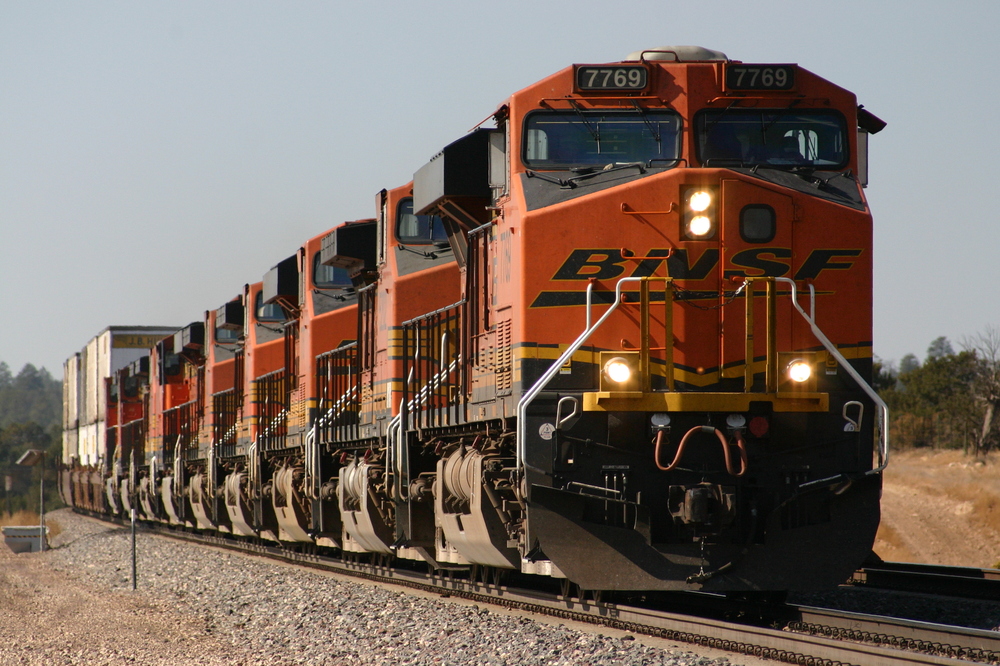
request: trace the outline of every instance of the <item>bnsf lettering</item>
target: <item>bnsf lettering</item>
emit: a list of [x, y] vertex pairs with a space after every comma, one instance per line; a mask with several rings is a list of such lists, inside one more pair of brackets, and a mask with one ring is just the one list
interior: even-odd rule
[[853, 265], [854, 261], [833, 261], [838, 258], [849, 258], [858, 257], [863, 251], [859, 249], [817, 249], [812, 252], [793, 277], [797, 280], [806, 280], [816, 278], [822, 270], [849, 270]]
[[[588, 249], [573, 251], [554, 276], [552, 280], [580, 280], [587, 279], [606, 280], [619, 277], [624, 273], [627, 260], [623, 259], [619, 249]], [[664, 261], [660, 257], [666, 258], [668, 271], [671, 276], [678, 279], [700, 280], [706, 278], [719, 261], [719, 249], [709, 248], [704, 251], [693, 266], [686, 249], [675, 250], [671, 255], [669, 249], [652, 249], [646, 256], [655, 258], [640, 261], [630, 277], [648, 277], [654, 274]]]
[[[649, 251], [645, 256], [649, 257], [638, 262], [630, 277], [648, 277], [654, 275], [666, 258], [667, 272], [671, 278], [697, 281], [707, 278], [719, 265], [720, 251], [716, 248], [707, 248], [693, 263], [687, 249], [670, 250], [657, 248]], [[623, 259], [619, 249], [575, 249], [556, 273], [552, 280], [610, 280], [624, 275], [629, 260]], [[791, 248], [760, 247], [741, 251], [733, 255], [729, 262], [734, 268], [725, 270], [725, 276], [782, 277], [790, 273]], [[796, 280], [815, 279], [823, 270], [848, 270], [854, 265], [853, 259], [863, 252], [859, 249], [816, 249], [811, 252], [794, 276]]]
[[726, 277], [733, 275], [741, 275], [749, 277], [758, 277], [762, 276], [779, 277], [786, 275], [790, 269], [789, 263], [777, 261], [779, 259], [790, 259], [792, 255], [791, 250], [786, 248], [753, 248], [739, 252], [732, 257], [731, 262], [734, 266], [749, 270], [743, 271], [726, 271]]
[[[667, 271], [670, 276], [677, 279], [700, 280], [707, 278], [719, 260], [719, 250], [715, 248], [707, 248], [692, 266], [687, 249], [676, 249], [667, 259]], [[630, 277], [647, 277], [652, 276], [663, 262], [662, 258], [658, 260], [642, 260]], [[667, 255], [670, 251], [661, 249], [653, 249], [647, 256], [654, 257]]]
[[573, 251], [553, 278], [553, 280], [572, 280], [591, 279], [604, 280], [616, 278], [624, 272], [624, 262], [618, 249], [584, 249]]

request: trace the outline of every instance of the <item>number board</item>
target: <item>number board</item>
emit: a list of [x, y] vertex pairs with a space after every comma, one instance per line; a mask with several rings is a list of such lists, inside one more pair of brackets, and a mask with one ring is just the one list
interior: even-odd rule
[[575, 76], [576, 91], [643, 91], [648, 85], [648, 71], [645, 66], [639, 64], [635, 65], [593, 66], [576, 65]]
[[726, 89], [731, 90], [790, 90], [794, 88], [797, 65], [791, 64], [729, 64], [726, 68]]

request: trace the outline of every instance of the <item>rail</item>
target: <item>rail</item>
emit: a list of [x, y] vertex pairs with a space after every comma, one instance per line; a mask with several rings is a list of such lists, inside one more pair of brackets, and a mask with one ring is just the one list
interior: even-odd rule
[[286, 434], [289, 403], [289, 377], [283, 368], [257, 378], [252, 383], [252, 401], [255, 405], [257, 425], [256, 439], [263, 450], [270, 450], [283, 447]]
[[[568, 583], [561, 592], [505, 584], [491, 579], [489, 567], [427, 571], [396, 566], [380, 558], [338, 558], [258, 540], [237, 540], [225, 534], [201, 534], [148, 522], [149, 531], [167, 537], [345, 575], [516, 611], [599, 625], [624, 631], [793, 664], [886, 666], [924, 664], [928, 666], [961, 663], [996, 663], [1000, 654], [1000, 640], [995, 632], [909, 620], [905, 615], [889, 616], [752, 600], [698, 593], [678, 592], [647, 595], [647, 603], [634, 603], [610, 593], [582, 590]], [[126, 526], [127, 520], [77, 508], [77, 513]], [[723, 618], [746, 618], [745, 622]]]
[[322, 479], [321, 460], [321, 444], [336, 441], [350, 440], [357, 438], [359, 417], [360, 376], [358, 364], [358, 346], [355, 341], [320, 355], [316, 359], [317, 391], [317, 416], [313, 421], [307, 433], [305, 443], [305, 487], [307, 495], [312, 499], [320, 499]]
[[[406, 428], [423, 428], [444, 426], [464, 420], [468, 378], [465, 365], [457, 360], [470, 357], [467, 345], [468, 336], [461, 328], [468, 323], [467, 302], [463, 300], [402, 323], [402, 355], [406, 380], [401, 387], [405, 406], [409, 409], [418, 406], [431, 407], [404, 416]], [[412, 391], [413, 386], [419, 387], [416, 391]]]
[[788, 278], [774, 278], [780, 282], [790, 284], [792, 304], [809, 325], [813, 334], [855, 381], [866, 394], [879, 407], [879, 418], [877, 422], [877, 427], [879, 438], [879, 458], [877, 467], [872, 470], [867, 474], [877, 474], [882, 472], [887, 465], [889, 456], [888, 441], [888, 406], [875, 391], [854, 368], [827, 337], [818, 326], [815, 321], [815, 290], [813, 285], [809, 284], [811, 311], [808, 315], [797, 301], [797, 288], [794, 281]]
[[[574, 342], [570, 344], [564, 352], [520, 399], [517, 408], [517, 429], [516, 466], [519, 471], [525, 466], [524, 459], [524, 451], [527, 433], [527, 411], [528, 407], [571, 357], [584, 343], [608, 318], [619, 306], [622, 302], [622, 285], [631, 282], [639, 282], [647, 278], [637, 277], [627, 277], [619, 280], [615, 288], [615, 297], [614, 301], [605, 313], [594, 323], [587, 326]], [[592, 295], [593, 291], [590, 283], [586, 293], [586, 315], [588, 324], [591, 322]]]
[[[754, 294], [756, 283], [763, 283], [765, 288], [766, 344], [764, 388], [766, 392], [775, 393], [778, 387], [778, 360], [776, 326], [777, 283], [789, 284], [792, 305], [809, 326], [814, 336], [874, 403], [879, 409], [875, 425], [878, 441], [878, 456], [874, 466], [867, 474], [878, 474], [884, 470], [888, 461], [888, 408], [886, 404], [822, 331], [815, 322], [815, 288], [810, 284], [810, 305], [808, 314], [798, 301], [798, 291], [795, 282], [790, 278], [752, 277], [744, 279], [743, 283], [733, 294], [730, 301], [745, 291], [745, 348], [744, 392], [752, 392], [754, 385], [754, 341], [755, 319]], [[621, 278], [616, 284], [614, 301], [595, 323], [592, 319], [593, 283], [589, 284], [586, 293], [586, 325], [584, 330], [520, 398], [517, 408], [517, 431], [516, 464], [518, 470], [524, 470], [527, 433], [527, 409], [561, 369], [594, 333], [624, 301], [623, 286], [629, 283], [639, 283], [640, 331], [641, 346], [633, 350], [639, 352], [639, 366], [643, 392], [651, 392], [649, 317], [651, 305], [649, 289], [650, 282], [664, 282], [664, 345], [655, 349], [664, 352], [666, 392], [675, 392], [673, 356], [674, 348], [672, 325], [674, 300], [671, 277], [650, 276]]]

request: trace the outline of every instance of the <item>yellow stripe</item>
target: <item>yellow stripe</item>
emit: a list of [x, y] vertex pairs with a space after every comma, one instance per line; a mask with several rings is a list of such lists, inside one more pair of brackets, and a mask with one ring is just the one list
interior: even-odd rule
[[[701, 374], [675, 365], [674, 374], [675, 380], [699, 387], [711, 386], [720, 380], [720, 371], [718, 367], [705, 369]], [[562, 345], [558, 348], [548, 347], [519, 347], [514, 350], [514, 356], [516, 360], [530, 359], [557, 360], [569, 345]], [[872, 348], [869, 344], [862, 346], [845, 346], [837, 349], [847, 360], [870, 359], [872, 355]], [[595, 363], [596, 353], [586, 350], [579, 350], [572, 355], [572, 362], [585, 363]], [[722, 378], [739, 378], [744, 376], [744, 363], [722, 369]], [[825, 365], [830, 355], [825, 349], [811, 352], [819, 365]], [[665, 366], [659, 361], [652, 366], [652, 374], [661, 377], [665, 376]], [[764, 373], [766, 369], [766, 361], [762, 359], [753, 363], [753, 373]], [[515, 366], [515, 372], [520, 372], [520, 363]]]
[[825, 412], [829, 410], [829, 395], [825, 393], [729, 393], [683, 392], [647, 393], [635, 392], [592, 392], [583, 394], [583, 411], [670, 412], [749, 412], [751, 402], [771, 401], [775, 412]]

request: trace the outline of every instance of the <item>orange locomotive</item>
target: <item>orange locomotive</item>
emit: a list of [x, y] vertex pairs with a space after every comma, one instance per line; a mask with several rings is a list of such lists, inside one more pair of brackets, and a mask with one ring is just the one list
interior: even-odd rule
[[[463, 293], [450, 322], [391, 322], [404, 330], [401, 413], [385, 454], [398, 509], [432, 499], [438, 536], [436, 558], [567, 577], [585, 589], [702, 589], [727, 591], [818, 588], [839, 584], [869, 554], [879, 520], [880, 475], [886, 459], [885, 406], [870, 387], [872, 320], [872, 219], [864, 197], [867, 137], [885, 124], [858, 106], [854, 95], [793, 64], [743, 64], [699, 47], [670, 47], [634, 53], [623, 63], [571, 66], [513, 95], [496, 112], [497, 130], [479, 130], [449, 146], [414, 176], [415, 212], [441, 216], [463, 271]], [[396, 521], [397, 545], [407, 544], [416, 525]]]

